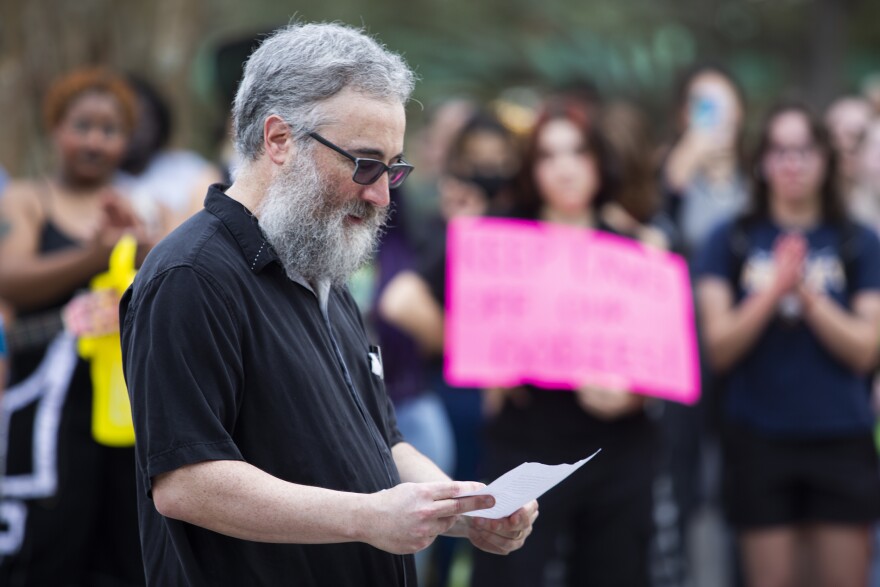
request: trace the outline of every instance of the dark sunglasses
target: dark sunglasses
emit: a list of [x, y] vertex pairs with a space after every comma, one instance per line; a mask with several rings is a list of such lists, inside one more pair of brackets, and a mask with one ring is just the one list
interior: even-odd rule
[[414, 167], [402, 160], [389, 166], [378, 160], [357, 157], [334, 144], [315, 132], [310, 132], [309, 136], [325, 146], [337, 152], [355, 163], [355, 168], [352, 178], [354, 182], [363, 185], [369, 185], [375, 183], [387, 170], [389, 177], [389, 188], [398, 188], [412, 171]]

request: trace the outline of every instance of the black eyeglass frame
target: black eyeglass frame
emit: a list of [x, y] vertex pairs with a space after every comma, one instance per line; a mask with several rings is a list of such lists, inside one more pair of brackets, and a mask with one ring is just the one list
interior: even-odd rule
[[[353, 181], [361, 185], [370, 185], [376, 182], [384, 173], [388, 172], [389, 176], [389, 188], [392, 189], [399, 187], [414, 169], [414, 166], [403, 160], [390, 166], [379, 160], [368, 158], [357, 157], [331, 142], [316, 132], [309, 132], [308, 136], [345, 157], [355, 163], [355, 169], [352, 176]], [[363, 174], [366, 168], [362, 167], [362, 163], [366, 163], [369, 165], [375, 165], [379, 171], [368, 176], [368, 178], [358, 178], [359, 173]], [[402, 175], [395, 181], [392, 172], [402, 171]]]

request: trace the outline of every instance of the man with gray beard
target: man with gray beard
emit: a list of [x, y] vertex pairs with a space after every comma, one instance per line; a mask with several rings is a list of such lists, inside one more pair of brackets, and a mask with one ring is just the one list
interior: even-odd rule
[[404, 108], [413, 86], [413, 75], [400, 58], [359, 31], [338, 25], [295, 25], [274, 32], [250, 57], [234, 103], [234, 140], [243, 162], [231, 187], [211, 186], [203, 209], [153, 249], [121, 304], [123, 358], [136, 433], [139, 520], [147, 581], [150, 585], [237, 585], [416, 586], [412, 553], [427, 547], [440, 534], [468, 538], [477, 548], [504, 555], [522, 546], [538, 513], [536, 501], [500, 521], [461, 515], [493, 505], [491, 496], [457, 497], [483, 487], [480, 483], [452, 481], [401, 437], [384, 387], [381, 352], [366, 339], [361, 317], [343, 282], [369, 257], [386, 216], [390, 189], [399, 186], [413, 168], [403, 158]]
[[[324, 279], [341, 286], [349, 276], [363, 264], [374, 251], [378, 242], [379, 232], [387, 217], [387, 207], [380, 207], [363, 200], [335, 202], [330, 188], [318, 172], [315, 162], [308, 155], [291, 160], [281, 168], [278, 176], [267, 189], [265, 197], [257, 209], [257, 215], [261, 218], [260, 227], [275, 251], [289, 276], [301, 275], [310, 281]], [[359, 218], [362, 222], [348, 226], [347, 218]]]

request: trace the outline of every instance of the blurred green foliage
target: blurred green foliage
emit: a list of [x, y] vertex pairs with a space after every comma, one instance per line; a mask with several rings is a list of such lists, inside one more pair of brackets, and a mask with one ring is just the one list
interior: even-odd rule
[[[861, 76], [880, 67], [880, 36], [875, 23], [880, 22], [880, 2], [851, 0], [483, 0], [479, 2], [460, 0], [383, 1], [366, 3], [355, 0], [309, 0], [296, 4], [296, 16], [304, 20], [335, 20], [365, 27], [393, 49], [403, 53], [422, 78], [415, 97], [426, 105], [453, 94], [488, 99], [496, 97], [503, 88], [523, 86], [545, 89], [570, 87], [591, 79], [604, 95], [632, 99], [657, 116], [667, 112], [676, 75], [683, 67], [706, 59], [724, 64], [733, 71], [757, 105], [793, 89], [815, 102], [845, 90], [853, 90]], [[233, 0], [213, 0], [214, 13], [221, 21], [237, 23], [224, 34], [269, 30], [290, 20], [291, 4], [274, 0], [253, 0], [245, 6]], [[821, 87], [834, 84], [828, 95], [811, 96], [817, 84], [815, 66], [824, 51], [840, 56], [840, 68]], [[840, 18], [841, 29], [829, 37], [821, 30], [829, 18]]]
[[338, 21], [368, 29], [393, 50], [402, 53], [421, 78], [414, 97], [427, 108], [410, 107], [410, 129], [418, 128], [427, 110], [447, 97], [462, 96], [488, 101], [501, 96], [527, 105], [548, 90], [577, 87], [591, 81], [604, 97], [628, 99], [647, 111], [660, 137], [668, 133], [671, 124], [676, 77], [685, 67], [708, 60], [728, 67], [745, 88], [750, 123], [775, 98], [796, 93], [821, 109], [834, 95], [857, 90], [859, 81], [880, 67], [880, 0], [479, 0], [371, 0], [248, 0], [75, 0], [0, 0], [0, 108], [19, 113], [7, 126], [0, 147], [0, 161], [15, 174], [45, 170], [50, 154], [45, 141], [40, 142], [39, 103], [51, 80], [64, 71], [89, 63], [135, 72], [157, 84], [169, 98], [177, 116], [176, 143], [213, 155], [220, 140], [233, 88], [247, 52], [226, 51], [220, 60], [217, 52], [237, 41], [251, 41], [294, 18], [306, 21]]

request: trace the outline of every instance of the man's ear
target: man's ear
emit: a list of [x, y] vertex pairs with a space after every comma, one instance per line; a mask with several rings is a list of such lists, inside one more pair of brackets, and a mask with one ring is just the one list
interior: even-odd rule
[[264, 123], [264, 149], [267, 156], [271, 161], [277, 165], [283, 165], [291, 155], [294, 147], [289, 125], [283, 119], [276, 115], [272, 115], [267, 117]]

